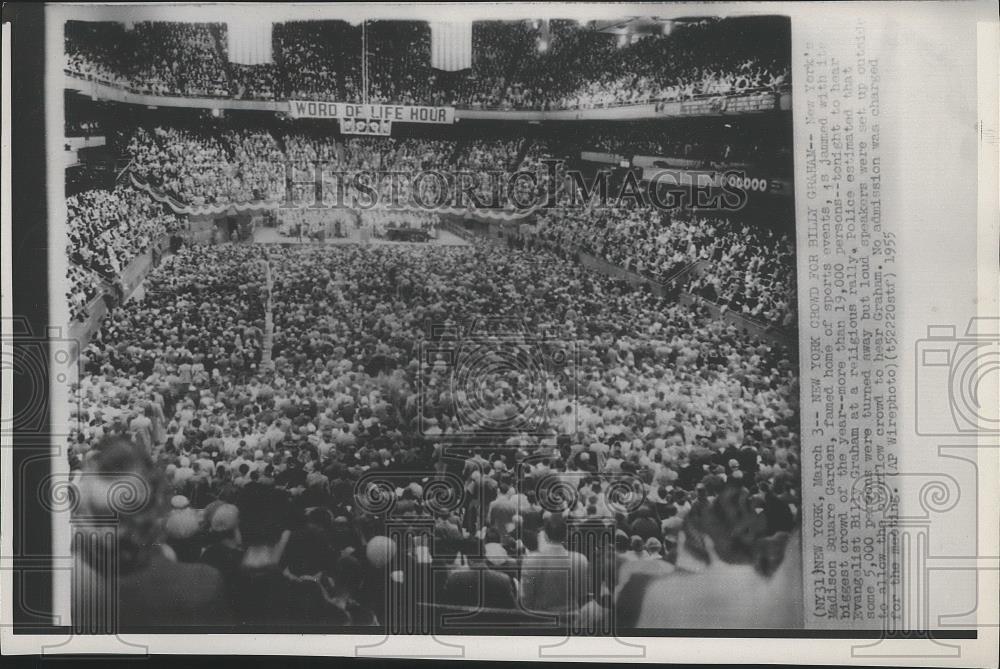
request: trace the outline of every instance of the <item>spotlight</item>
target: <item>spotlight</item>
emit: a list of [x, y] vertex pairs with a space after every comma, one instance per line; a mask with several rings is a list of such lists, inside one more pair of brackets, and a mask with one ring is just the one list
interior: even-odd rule
[[537, 49], [539, 53], [544, 53], [548, 50], [549, 46], [549, 41], [543, 38], [539, 38], [537, 42]]

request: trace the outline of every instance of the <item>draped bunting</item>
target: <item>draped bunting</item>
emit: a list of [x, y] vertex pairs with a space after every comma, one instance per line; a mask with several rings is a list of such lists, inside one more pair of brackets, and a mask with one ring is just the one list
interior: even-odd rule
[[431, 22], [431, 68], [447, 71], [455, 71], [471, 68], [472, 64], [472, 25], [469, 21], [460, 23]]
[[[130, 172], [129, 176], [133, 186], [149, 195], [158, 202], [167, 206], [176, 214], [195, 216], [207, 215], [211, 216], [232, 215], [231, 209], [238, 213], [257, 213], [262, 211], [288, 207], [284, 201], [258, 201], [243, 203], [208, 205], [188, 205], [165, 193], [138, 178], [135, 174]], [[481, 210], [450, 207], [441, 207], [429, 210], [412, 207], [397, 207], [393, 210], [404, 211], [430, 211], [437, 213], [464, 216], [481, 220], [504, 221], [519, 220], [531, 215], [541, 208], [541, 204], [529, 209], [518, 211]], [[303, 204], [295, 208], [305, 209], [309, 208], [309, 204]]]
[[228, 38], [228, 58], [231, 63], [246, 65], [254, 65], [269, 64], [273, 63], [272, 34], [272, 21], [251, 17], [249, 18], [231, 19], [227, 22]]

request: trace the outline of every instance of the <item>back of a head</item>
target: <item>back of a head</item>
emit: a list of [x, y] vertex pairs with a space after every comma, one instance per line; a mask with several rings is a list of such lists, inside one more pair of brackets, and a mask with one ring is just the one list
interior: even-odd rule
[[454, 538], [450, 536], [445, 536], [441, 537], [435, 537], [434, 546], [434, 553], [433, 555], [435, 563], [447, 565], [453, 563], [459, 551], [459, 542]]
[[328, 532], [333, 531], [334, 519], [332, 512], [328, 509], [323, 507], [317, 507], [308, 512], [305, 518], [309, 524], [323, 531]]
[[359, 560], [352, 556], [348, 555], [340, 557], [336, 560], [334, 568], [334, 577], [335, 587], [346, 590], [350, 592], [357, 592], [362, 584], [364, 572], [363, 568]]
[[683, 526], [685, 548], [695, 557], [704, 562], [708, 562], [709, 558], [704, 539], [706, 535], [711, 539], [715, 552], [722, 561], [731, 564], [752, 564], [763, 576], [770, 576], [780, 565], [784, 556], [785, 536], [767, 536], [767, 522], [764, 516], [755, 512], [749, 494], [742, 488], [726, 487], [711, 504], [696, 505], [686, 517]]
[[365, 546], [365, 556], [369, 564], [376, 569], [383, 569], [390, 568], [393, 564], [397, 557], [395, 541], [383, 535], [378, 535], [371, 538]]
[[537, 551], [539, 546], [538, 537], [538, 533], [537, 531], [525, 529], [522, 533], [521, 540], [526, 550], [531, 551]]
[[323, 572], [330, 568], [333, 562], [333, 554], [326, 537], [321, 531], [316, 528], [308, 526], [292, 534], [284, 554], [284, 561], [286, 566], [293, 575], [311, 575]]
[[550, 543], [563, 545], [567, 536], [567, 528], [566, 521], [561, 513], [552, 513], [544, 520], [544, 530], [546, 537]]
[[267, 487], [255, 487], [246, 489], [239, 502], [240, 532], [245, 546], [273, 546], [277, 543], [286, 527], [289, 514], [289, 505], [287, 497], [279, 490]]
[[461, 550], [466, 559], [470, 562], [481, 562], [483, 554], [483, 547], [481, 542], [475, 536], [470, 536], [463, 539]]

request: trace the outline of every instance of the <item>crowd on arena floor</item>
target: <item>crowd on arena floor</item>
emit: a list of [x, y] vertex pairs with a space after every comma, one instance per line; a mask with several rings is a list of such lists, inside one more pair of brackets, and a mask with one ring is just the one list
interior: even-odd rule
[[371, 21], [368, 26], [368, 89], [364, 91], [361, 62], [361, 28], [341, 21], [290, 22], [274, 25], [274, 63], [250, 66], [229, 63], [226, 54], [227, 30], [224, 24], [164, 22], [140, 23], [127, 31], [121, 24], [69, 22], [66, 33], [67, 70], [146, 93], [263, 99], [294, 99], [537, 110], [575, 109], [689, 99], [709, 95], [733, 95], [762, 90], [777, 91], [790, 85], [788, 30], [777, 27], [772, 16], [679, 24], [670, 35], [616, 37], [570, 20], [552, 20], [546, 38], [535, 21], [478, 21], [473, 24], [473, 56], [471, 68], [457, 72], [438, 71], [430, 67], [431, 41], [429, 24], [412, 21]]
[[[294, 248], [229, 245], [183, 248], [150, 274], [146, 296], [113, 310], [84, 354], [72, 467], [83, 468], [84, 504], [107, 505], [107, 495], [87, 494], [89, 486], [134, 472], [147, 482], [149, 501], [119, 517], [120, 609], [132, 624], [185, 621], [194, 624], [372, 625], [387, 622], [387, 588], [406, 588], [415, 570], [435, 568], [432, 599], [437, 603], [557, 612], [602, 620], [617, 600], [619, 613], [655, 592], [654, 611], [684, 594], [689, 564], [705, 566], [706, 548], [698, 537], [711, 536], [717, 555], [763, 580], [781, 566], [783, 541], [797, 525], [800, 474], [795, 350], [763, 342], [699, 311], [632, 288], [549, 252], [473, 247], [350, 246]], [[461, 342], [441, 333], [484, 317], [530, 333], [512, 344], [499, 324]], [[571, 523], [586, 516], [602, 524], [614, 541], [581, 542]], [[270, 366], [261, 356], [268, 303], [275, 323]], [[550, 570], [553, 562], [564, 565], [572, 577]], [[99, 570], [101, 555], [82, 556]], [[479, 575], [488, 583], [480, 600]], [[573, 345], [575, 356], [556, 354]]]

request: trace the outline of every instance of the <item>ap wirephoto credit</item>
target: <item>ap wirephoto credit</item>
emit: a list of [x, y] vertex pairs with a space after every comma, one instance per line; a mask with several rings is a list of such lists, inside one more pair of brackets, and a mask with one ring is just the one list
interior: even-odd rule
[[[1000, 51], [977, 2], [962, 0], [950, 14], [932, 1], [898, 21], [872, 8], [793, 3], [372, 3], [76, 3], [21, 11], [14, 104], [15, 199], [13, 308], [4, 313], [4, 427], [5, 511], [1, 593], [29, 613], [0, 620], [3, 638], [50, 653], [174, 653], [678, 661], [783, 661], [782, 642], [812, 662], [951, 657], [956, 665], [982, 667], [980, 656], [947, 653], [984, 644], [997, 563], [994, 534], [980, 529], [992, 510], [997, 352], [996, 301], [983, 281], [995, 191], [975, 184], [975, 174], [996, 176], [995, 80], [971, 75]], [[949, 35], [949, 66], [911, 52], [935, 31]], [[36, 125], [45, 149], [29, 160], [26, 139]]]

